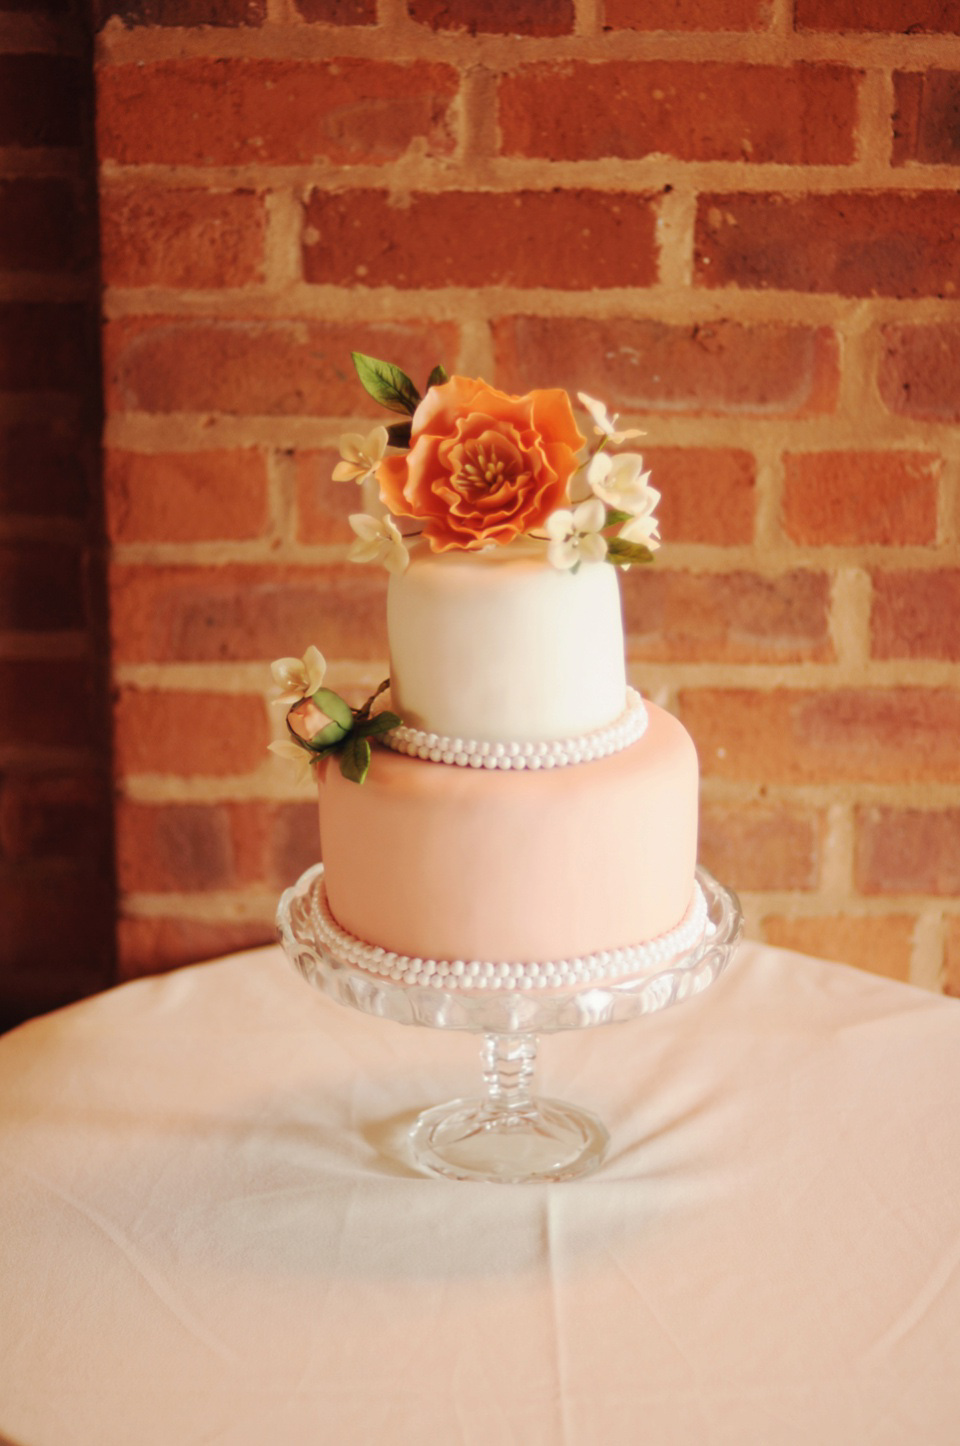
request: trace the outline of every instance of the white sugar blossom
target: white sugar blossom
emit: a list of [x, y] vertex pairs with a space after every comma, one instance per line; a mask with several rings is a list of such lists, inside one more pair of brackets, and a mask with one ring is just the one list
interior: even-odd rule
[[335, 467], [332, 475], [334, 481], [353, 481], [360, 483], [373, 474], [383, 458], [388, 441], [387, 428], [381, 425], [376, 427], [365, 437], [359, 434], [343, 434], [339, 440], [341, 460]]
[[557, 510], [547, 519], [546, 530], [548, 538], [548, 560], [557, 569], [571, 569], [583, 561], [603, 561], [607, 552], [607, 543], [601, 532], [606, 523], [606, 509], [599, 499], [592, 497], [572, 510], [564, 509]]
[[312, 695], [321, 687], [326, 670], [326, 660], [315, 646], [310, 645], [302, 658], [284, 657], [271, 664], [271, 671], [275, 682], [283, 691], [273, 700], [275, 704], [288, 706]]
[[648, 515], [660, 500], [660, 494], [648, 485], [650, 473], [643, 470], [643, 460], [639, 453], [626, 453], [615, 455], [599, 452], [592, 459], [587, 470], [587, 478], [591, 492], [609, 507], [636, 516]]
[[594, 420], [594, 430], [597, 435], [605, 438], [615, 445], [620, 445], [625, 441], [644, 436], [645, 432], [634, 429], [619, 431], [615, 430], [619, 414], [614, 414], [611, 418], [605, 405], [601, 402], [579, 391], [578, 399]]
[[300, 782], [310, 774], [311, 758], [310, 752], [289, 739], [282, 739], [271, 742], [268, 746], [269, 751], [297, 766], [298, 770], [296, 781]]
[[409, 556], [401, 535], [393, 520], [389, 516], [377, 517], [367, 514], [352, 514], [349, 518], [350, 524], [357, 537], [348, 554], [349, 560], [362, 563], [371, 562], [382, 564], [392, 573], [402, 573], [409, 563]]
[[651, 551], [656, 551], [660, 545], [657, 519], [651, 514], [660, 496], [652, 489], [648, 489], [652, 499], [647, 510], [632, 517], [621, 529], [618, 535], [621, 540], [645, 545]]

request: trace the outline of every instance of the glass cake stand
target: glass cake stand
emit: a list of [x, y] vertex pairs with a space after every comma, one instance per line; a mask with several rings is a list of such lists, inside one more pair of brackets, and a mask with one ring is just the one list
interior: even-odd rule
[[540, 990], [447, 988], [397, 981], [359, 969], [322, 942], [318, 924], [324, 866], [316, 864], [282, 895], [276, 918], [281, 947], [305, 980], [340, 1004], [399, 1024], [482, 1033], [482, 1095], [429, 1108], [419, 1116], [409, 1136], [414, 1161], [426, 1173], [452, 1179], [504, 1183], [558, 1181], [576, 1178], [594, 1171], [602, 1161], [610, 1138], [601, 1122], [587, 1110], [533, 1093], [538, 1035], [624, 1021], [665, 1009], [703, 991], [714, 982], [733, 955], [743, 928], [738, 898], [700, 868], [696, 873], [707, 902], [707, 931], [698, 946], [627, 978]]

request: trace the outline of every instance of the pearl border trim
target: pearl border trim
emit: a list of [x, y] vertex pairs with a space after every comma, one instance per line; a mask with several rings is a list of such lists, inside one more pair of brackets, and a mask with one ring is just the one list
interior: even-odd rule
[[394, 982], [453, 990], [526, 990], [560, 988], [625, 978], [665, 966], [700, 943], [708, 928], [707, 900], [698, 882], [694, 882], [692, 900], [680, 925], [657, 938], [638, 945], [596, 952], [579, 958], [531, 963], [426, 959], [399, 954], [368, 944], [342, 929], [332, 915], [323, 881], [319, 881], [311, 908], [319, 944], [342, 963]]
[[639, 693], [628, 687], [626, 708], [614, 723], [586, 735], [545, 742], [494, 742], [449, 737], [422, 730], [401, 726], [382, 736], [381, 741], [394, 751], [424, 760], [462, 767], [513, 770], [552, 768], [596, 760], [620, 751], [637, 741], [646, 730], [648, 723], [647, 711]]

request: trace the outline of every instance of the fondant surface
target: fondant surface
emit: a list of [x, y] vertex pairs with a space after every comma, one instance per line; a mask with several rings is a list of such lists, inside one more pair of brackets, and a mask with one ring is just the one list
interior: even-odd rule
[[413, 549], [408, 570], [390, 578], [387, 608], [393, 707], [408, 726], [450, 736], [491, 741], [547, 741], [590, 732], [612, 723], [624, 711], [626, 692], [622, 617], [617, 570], [605, 564], [586, 564], [574, 573], [549, 567], [542, 547], [530, 546], [479, 554], [432, 554], [422, 546]]
[[362, 940], [415, 957], [472, 960], [549, 960], [626, 946], [656, 937], [677, 925], [690, 905], [697, 849], [698, 767], [694, 745], [680, 722], [650, 703], [648, 730], [638, 742], [611, 756], [571, 768], [517, 773], [457, 768], [413, 759], [377, 747], [366, 782], [361, 787], [344, 779], [334, 761], [318, 768], [321, 846], [331, 911], [342, 927]]

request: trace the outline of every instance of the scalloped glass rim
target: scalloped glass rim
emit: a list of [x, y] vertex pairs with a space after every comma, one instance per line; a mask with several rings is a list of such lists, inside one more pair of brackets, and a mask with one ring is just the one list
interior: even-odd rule
[[664, 965], [657, 965], [628, 978], [544, 991], [474, 992], [405, 984], [375, 976], [342, 961], [317, 941], [312, 924], [313, 893], [323, 875], [323, 864], [315, 864], [281, 895], [277, 915], [278, 938], [290, 961], [307, 982], [349, 1008], [406, 1025], [496, 1033], [548, 1033], [623, 1021], [664, 1009], [703, 991], [712, 984], [731, 959], [742, 932], [742, 915], [736, 894], [717, 883], [704, 869], [697, 867], [697, 878], [707, 900], [708, 932], [699, 945]]

